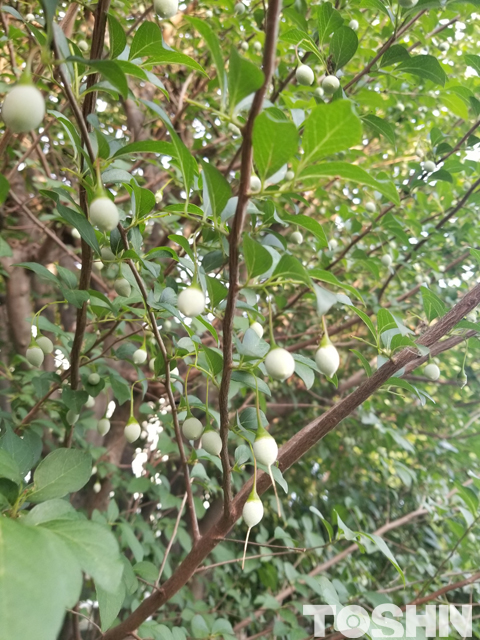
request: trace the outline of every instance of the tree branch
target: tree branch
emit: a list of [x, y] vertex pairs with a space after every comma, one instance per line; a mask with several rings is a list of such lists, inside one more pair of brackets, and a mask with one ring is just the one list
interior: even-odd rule
[[255, 120], [260, 112], [275, 69], [278, 29], [282, 0], [270, 0], [267, 15], [266, 37], [263, 60], [264, 81], [262, 87], [256, 92], [243, 133], [243, 139], [240, 180], [237, 205], [229, 238], [229, 290], [223, 324], [223, 370], [219, 396], [220, 424], [220, 433], [222, 441], [221, 457], [223, 473], [224, 509], [226, 517], [229, 517], [232, 498], [230, 462], [228, 452], [229, 417], [228, 404], [228, 397], [233, 361], [233, 346], [232, 339], [235, 310], [238, 293], [239, 257], [239, 249], [249, 197], [250, 179], [252, 170], [253, 152], [253, 129]]

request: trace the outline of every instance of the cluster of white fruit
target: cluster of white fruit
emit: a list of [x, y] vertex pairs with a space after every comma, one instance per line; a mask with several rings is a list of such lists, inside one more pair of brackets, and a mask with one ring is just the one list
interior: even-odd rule
[[200, 420], [196, 418], [189, 413], [182, 425], [182, 432], [185, 438], [192, 441], [199, 439], [202, 435], [201, 447], [208, 453], [214, 456], [219, 456], [222, 449], [222, 443], [220, 435], [216, 430], [208, 426], [205, 430]]
[[[315, 76], [313, 70], [308, 65], [302, 64], [297, 67], [295, 74], [298, 84], [305, 86], [309, 86], [313, 84]], [[321, 87], [323, 94], [319, 94], [320, 97], [325, 94], [331, 96], [340, 88], [340, 80], [334, 75], [327, 75], [322, 79]]]
[[35, 340], [34, 338], [26, 352], [26, 358], [30, 365], [39, 368], [43, 363], [45, 354], [50, 354], [54, 351], [54, 346], [51, 340], [47, 337], [39, 334]]

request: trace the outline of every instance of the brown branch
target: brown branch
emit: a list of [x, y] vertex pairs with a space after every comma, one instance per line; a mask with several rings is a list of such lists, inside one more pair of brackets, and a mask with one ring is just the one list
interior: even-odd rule
[[[413, 348], [405, 348], [393, 359], [386, 363], [358, 388], [327, 411], [306, 425], [281, 447], [278, 457], [279, 468], [283, 473], [364, 402], [397, 372], [408, 364], [421, 363], [422, 359]], [[135, 629], [184, 586], [193, 575], [197, 567], [224, 538], [240, 515], [244, 504], [252, 488], [253, 478], [244, 486], [232, 502], [230, 514], [224, 514], [193, 548], [171, 577], [164, 584], [162, 590], [151, 595], [119, 625], [106, 632], [103, 640], [122, 640], [131, 630]], [[448, 334], [464, 316], [474, 309], [480, 302], [480, 284], [478, 284], [442, 318], [419, 338], [418, 344], [432, 348], [444, 336]], [[257, 479], [257, 491], [260, 495], [267, 490], [271, 483], [269, 475], [262, 472]]]
[[243, 131], [243, 138], [240, 180], [237, 205], [229, 238], [229, 290], [223, 324], [223, 370], [219, 396], [220, 424], [220, 433], [222, 441], [221, 457], [223, 472], [224, 508], [225, 516], [229, 517], [232, 495], [228, 449], [229, 420], [228, 397], [233, 361], [233, 343], [232, 339], [236, 302], [238, 294], [239, 256], [239, 249], [249, 197], [250, 180], [252, 168], [253, 152], [253, 129], [255, 120], [261, 111], [265, 97], [273, 76], [276, 60], [276, 48], [282, 0], [271, 0], [268, 9], [266, 20], [266, 36], [263, 60], [264, 81], [262, 87], [255, 94], [247, 121]]

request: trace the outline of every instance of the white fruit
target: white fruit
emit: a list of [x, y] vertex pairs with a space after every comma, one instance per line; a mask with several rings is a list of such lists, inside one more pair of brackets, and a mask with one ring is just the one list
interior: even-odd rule
[[85, 404], [85, 407], [88, 408], [93, 408], [95, 405], [95, 398], [91, 397], [93, 396], [88, 396], [88, 398]]
[[251, 193], [257, 193], [261, 191], [261, 189], [262, 185], [260, 180], [256, 175], [252, 175], [250, 179], [250, 189]]
[[9, 91], [4, 100], [2, 108], [2, 118], [8, 128], [15, 133], [25, 133], [37, 128], [43, 121], [45, 114], [45, 101], [41, 92], [32, 84], [17, 84]]
[[295, 73], [297, 82], [301, 85], [308, 86], [312, 84], [314, 80], [314, 73], [312, 69], [307, 65], [301, 65], [298, 66]]
[[54, 348], [53, 342], [47, 337], [45, 336], [38, 336], [36, 339], [37, 344], [43, 352], [45, 354], [50, 354], [53, 352]]
[[110, 422], [107, 418], [103, 418], [98, 421], [97, 425], [97, 429], [98, 433], [102, 436], [106, 435], [109, 431], [111, 426]]
[[87, 52], [89, 49], [89, 47], [88, 43], [84, 40], [80, 40], [77, 44], [78, 48], [83, 52]]
[[328, 242], [330, 250], [333, 251], [335, 251], [338, 247], [338, 241], [334, 238]]
[[249, 46], [248, 42], [245, 41], [241, 43], [241, 49], [244, 51], [248, 51], [249, 47]]
[[218, 432], [212, 430], [204, 432], [202, 439], [202, 448], [208, 453], [214, 456], [218, 456], [222, 449], [222, 443], [220, 435]]
[[93, 263], [93, 267], [96, 271], [101, 272], [105, 265], [100, 261], [94, 261]]
[[447, 42], [443, 42], [439, 44], [439, 49], [443, 52], [447, 52], [449, 49], [449, 45]]
[[359, 27], [359, 23], [356, 19], [352, 19], [349, 23], [349, 25], [348, 25], [352, 30], [357, 31]]
[[119, 213], [115, 203], [105, 196], [100, 196], [93, 200], [90, 205], [90, 220], [92, 224], [96, 226], [102, 231], [111, 231], [119, 224]]
[[31, 22], [36, 19], [35, 18], [35, 17], [32, 13], [28, 13], [25, 18], [25, 21], [27, 22]]
[[76, 228], [73, 228], [71, 232], [72, 237], [74, 237], [76, 239], [80, 239], [81, 237], [80, 233], [79, 232]]
[[376, 207], [375, 203], [371, 202], [367, 202], [365, 205], [366, 212], [367, 211], [371, 213], [375, 213], [376, 209]]
[[381, 259], [382, 264], [387, 268], [391, 266], [392, 262], [392, 258], [389, 254], [385, 254]]
[[424, 368], [424, 372], [425, 376], [429, 378], [430, 380], [435, 381], [439, 379], [441, 373], [439, 368], [436, 364], [432, 363], [430, 363]]
[[178, 10], [178, 0], [154, 0], [154, 9], [156, 14], [161, 18], [166, 19], [171, 18], [177, 14]]
[[267, 434], [254, 441], [253, 448], [255, 457], [258, 462], [268, 467], [269, 467], [276, 462], [278, 454], [278, 447], [276, 442], [273, 437]]
[[263, 326], [258, 322], [254, 322], [250, 325], [250, 329], [251, 329], [256, 333], [259, 338], [263, 338], [264, 331]]
[[326, 344], [318, 349], [315, 355], [315, 359], [318, 369], [325, 375], [331, 379], [338, 369], [340, 362], [340, 357], [337, 350], [333, 344]]
[[135, 442], [140, 436], [141, 432], [141, 428], [138, 422], [132, 420], [125, 426], [124, 430], [124, 434], [127, 441], [131, 443]]
[[149, 362], [149, 370], [152, 372], [156, 371], [155, 370], [155, 358], [151, 358]]
[[295, 177], [295, 175], [294, 171], [290, 170], [288, 171], [287, 171], [285, 175], [285, 179], [288, 181], [292, 181]]
[[245, 4], [244, 6], [243, 2], [239, 2], [235, 4], [234, 9], [234, 13], [237, 15], [242, 15], [245, 13], [246, 9]]
[[233, 123], [229, 123], [228, 126], [229, 131], [234, 135], [240, 136], [241, 135], [241, 131], [238, 126], [237, 126]]
[[411, 8], [415, 6], [418, 2], [418, 0], [399, 0], [399, 5], [404, 8]]
[[114, 281], [114, 288], [117, 294], [121, 296], [128, 297], [131, 295], [131, 286], [129, 282], [124, 278], [120, 278]]
[[197, 316], [203, 313], [205, 309], [205, 297], [202, 291], [196, 287], [192, 286], [181, 291], [178, 296], [177, 305], [178, 309], [186, 316], [192, 318]]
[[66, 419], [68, 424], [73, 426], [78, 420], [79, 418], [79, 414], [75, 413], [75, 411], [71, 410], [69, 410], [66, 415]]
[[332, 75], [327, 75], [322, 81], [322, 87], [324, 91], [327, 95], [332, 95], [338, 90], [340, 86], [340, 82], [337, 77]]
[[102, 260], [106, 261], [110, 261], [115, 260], [115, 255], [109, 247], [102, 247], [101, 250], [101, 254]]
[[202, 434], [204, 428], [200, 420], [192, 416], [185, 420], [182, 426], [182, 432], [185, 437], [189, 440], [197, 440]]
[[432, 161], [428, 160], [424, 162], [424, 167], [425, 171], [430, 172], [428, 173], [434, 172], [436, 168], [436, 164]]
[[146, 361], [148, 356], [147, 352], [143, 349], [140, 348], [135, 351], [132, 358], [134, 363], [138, 365], [144, 364]]
[[257, 525], [262, 519], [264, 514], [264, 510], [263, 505], [261, 501], [258, 497], [253, 499], [249, 497], [245, 504], [243, 508], [242, 515], [245, 522], [248, 527], [251, 528]]
[[303, 236], [301, 232], [299, 231], [294, 231], [291, 235], [291, 240], [297, 244], [301, 244], [303, 241]]
[[93, 386], [96, 386], [100, 381], [100, 377], [98, 373], [94, 372], [88, 376], [88, 383]]
[[206, 18], [212, 18], [213, 16], [213, 11], [209, 10], [208, 9], [205, 13]]
[[325, 93], [322, 87], [317, 87], [314, 92], [314, 95], [319, 98], [323, 98], [325, 94]]
[[94, 483], [93, 488], [93, 492], [97, 494], [101, 491], [101, 483], [98, 481]]
[[44, 352], [40, 347], [34, 346], [28, 348], [26, 352], [26, 359], [32, 366], [36, 367], [40, 367], [44, 360]]
[[260, 52], [262, 51], [262, 44], [260, 42], [256, 41], [253, 46], [254, 46], [255, 51]]
[[156, 204], [160, 204], [163, 200], [163, 194], [162, 190], [158, 190], [155, 194], [155, 200]]
[[171, 321], [167, 319], [163, 324], [163, 328], [166, 332], [167, 331], [171, 330], [172, 326], [172, 325]]
[[283, 381], [290, 377], [294, 373], [295, 363], [293, 356], [286, 350], [282, 348], [273, 348], [268, 354], [265, 360], [265, 365], [268, 375], [277, 380]]

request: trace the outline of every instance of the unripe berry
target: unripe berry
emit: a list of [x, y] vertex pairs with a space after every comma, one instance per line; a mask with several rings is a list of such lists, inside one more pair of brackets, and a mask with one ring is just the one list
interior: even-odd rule
[[244, 14], [246, 10], [246, 8], [243, 2], [239, 2], [235, 4], [234, 9], [234, 13], [239, 16]]
[[365, 205], [365, 209], [370, 213], [375, 213], [376, 209], [376, 206], [374, 202], [367, 202]]
[[77, 44], [78, 48], [83, 52], [87, 52], [89, 49], [89, 47], [88, 43], [84, 40], [80, 40]]
[[262, 50], [262, 44], [260, 42], [256, 41], [253, 46], [256, 52], [261, 52]]
[[93, 486], [93, 492], [97, 494], [101, 491], [101, 483], [98, 481], [96, 481]]
[[96, 386], [100, 381], [100, 377], [98, 373], [94, 372], [88, 376], [88, 383], [93, 386]]
[[327, 75], [322, 81], [322, 87], [326, 95], [332, 95], [338, 90], [340, 86], [340, 82], [336, 76], [332, 75]]
[[90, 220], [92, 224], [96, 226], [102, 231], [111, 231], [119, 224], [119, 213], [115, 203], [105, 196], [100, 196], [93, 200], [90, 205]]
[[197, 316], [203, 313], [205, 309], [205, 297], [202, 291], [196, 287], [190, 286], [180, 292], [178, 296], [177, 305], [178, 309], [186, 316], [192, 318]]
[[115, 255], [112, 250], [109, 247], [105, 246], [101, 248], [101, 254], [102, 260], [106, 261], [110, 261], [115, 260]]
[[250, 179], [250, 189], [251, 193], [257, 193], [261, 191], [262, 185], [260, 180], [256, 175], [252, 175]]
[[435, 381], [439, 379], [441, 373], [439, 368], [436, 364], [432, 363], [430, 363], [424, 368], [424, 372], [425, 376], [429, 378], [430, 380]]
[[155, 358], [151, 358], [149, 361], [149, 370], [152, 372], [156, 371], [155, 370]]
[[28, 22], [32, 22], [35, 18], [35, 17], [32, 13], [28, 13], [25, 18], [25, 21]]
[[102, 436], [105, 436], [109, 431], [111, 426], [110, 421], [110, 420], [106, 418], [103, 418], [98, 421], [97, 425], [97, 429], [98, 433]]
[[208, 9], [205, 13], [206, 18], [210, 19], [211, 18], [213, 17], [213, 11], [209, 10]]
[[264, 329], [262, 325], [258, 322], [254, 322], [250, 325], [250, 329], [251, 329], [256, 333], [259, 338], [262, 338], [264, 333]]
[[436, 168], [436, 164], [432, 161], [430, 160], [428, 160], [424, 162], [424, 167], [425, 171], [430, 172], [428, 173], [434, 172]]
[[171, 321], [167, 319], [167, 320], [164, 321], [163, 326], [164, 330], [167, 331], [171, 330], [172, 326], [172, 325]]
[[392, 262], [392, 258], [389, 254], [385, 254], [381, 259], [382, 264], [387, 268], [391, 266]]
[[177, 14], [178, 10], [178, 0], [154, 0], [154, 8], [155, 12], [160, 18], [165, 19], [171, 18]]
[[204, 450], [208, 453], [214, 456], [219, 456], [222, 449], [222, 443], [220, 435], [217, 431], [209, 430], [210, 431], [205, 431], [202, 437], [202, 441], [201, 445]]
[[292, 181], [295, 177], [295, 175], [294, 171], [290, 170], [288, 170], [285, 175], [285, 179], [288, 181]]
[[257, 525], [262, 519], [264, 514], [264, 510], [262, 502], [258, 496], [255, 491], [255, 494], [251, 495], [247, 500], [243, 508], [242, 515], [245, 522], [248, 528], [251, 528]]
[[143, 349], [137, 349], [133, 354], [133, 358], [132, 356], [133, 361], [136, 365], [140, 365], [145, 363], [147, 359], [148, 355], [146, 351]]
[[415, 6], [418, 2], [418, 0], [397, 0], [399, 1], [399, 5], [404, 8], [411, 8]]
[[124, 429], [124, 434], [127, 441], [131, 443], [135, 442], [140, 436], [141, 432], [141, 428], [138, 422], [131, 418], [127, 424]]
[[73, 228], [71, 231], [71, 233], [72, 237], [76, 239], [80, 239], [81, 237], [80, 233], [79, 232], [76, 228]]
[[298, 66], [295, 73], [298, 84], [306, 86], [310, 86], [314, 80], [314, 73], [312, 69], [307, 65], [302, 64]]
[[68, 424], [72, 426], [77, 422], [79, 418], [79, 414], [78, 414], [73, 410], [69, 410], [66, 415], [66, 420]]
[[44, 360], [44, 353], [40, 347], [36, 346], [32, 346], [27, 349], [26, 354], [26, 358], [30, 365], [34, 367], [40, 367]]
[[229, 123], [228, 126], [229, 131], [234, 135], [240, 136], [241, 135], [241, 131], [238, 126], [237, 126], [233, 123]]
[[45, 102], [42, 93], [32, 84], [17, 84], [9, 91], [4, 100], [2, 108], [2, 118], [6, 126], [14, 133], [25, 133], [37, 128], [43, 121], [45, 114]]
[[449, 49], [449, 45], [447, 42], [443, 42], [439, 44], [439, 49], [443, 52], [447, 52]]
[[85, 407], [88, 408], [93, 408], [95, 405], [95, 398], [91, 397], [93, 396], [88, 396], [88, 398], [85, 404]]
[[50, 354], [53, 352], [54, 348], [53, 342], [47, 337], [41, 335], [36, 338], [36, 342], [37, 344], [43, 352], [45, 354]]
[[278, 447], [275, 440], [266, 430], [262, 430], [263, 435], [260, 437], [255, 439], [253, 446], [254, 454], [256, 459], [259, 463], [269, 467], [274, 464], [277, 459], [278, 453]]
[[317, 87], [314, 92], [314, 95], [319, 98], [323, 98], [325, 94], [325, 93], [322, 87]]
[[249, 47], [249, 46], [248, 42], [245, 41], [241, 43], [241, 49], [244, 51], [248, 51]]
[[359, 27], [359, 23], [356, 19], [352, 19], [349, 23], [349, 25], [348, 25], [352, 30], [357, 31]]
[[328, 244], [331, 251], [335, 251], [338, 247], [338, 241], [334, 238], [330, 240], [329, 240]]
[[155, 194], [155, 200], [156, 204], [160, 204], [163, 200], [163, 192], [162, 190], [158, 190]]
[[320, 346], [315, 355], [315, 359], [318, 369], [325, 375], [331, 379], [338, 369], [340, 362], [339, 353], [332, 343]]
[[197, 440], [202, 434], [204, 429], [201, 421], [196, 418], [192, 416], [185, 420], [182, 426], [182, 432], [185, 437], [189, 440]]
[[294, 231], [291, 235], [291, 240], [297, 244], [301, 244], [303, 241], [303, 236], [301, 232], [299, 231]]
[[129, 282], [124, 278], [118, 278], [114, 283], [114, 288], [117, 294], [121, 296], [128, 297], [131, 295], [131, 286]]
[[295, 368], [295, 362], [292, 355], [289, 352], [282, 348], [273, 348], [268, 354], [265, 360], [265, 365], [268, 375], [277, 380], [283, 381], [290, 377], [293, 373]]

